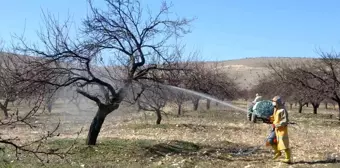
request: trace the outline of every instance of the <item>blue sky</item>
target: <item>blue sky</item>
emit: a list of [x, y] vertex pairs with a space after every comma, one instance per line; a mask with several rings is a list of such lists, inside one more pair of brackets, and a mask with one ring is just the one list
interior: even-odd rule
[[[339, 18], [340, 14], [340, 1], [336, 0], [287, 0], [283, 1], [263, 0], [212, 0], [208, 1], [198, 0], [171, 0], [174, 6], [171, 10], [180, 16], [193, 17], [197, 18], [192, 24], [192, 33], [186, 36], [183, 41], [187, 46], [186, 51], [192, 51], [196, 50], [200, 51], [201, 57], [206, 60], [225, 60], [252, 57], [268, 57], [273, 56], [296, 57], [317, 57], [316, 49], [320, 48], [325, 51], [329, 51], [333, 50], [340, 51], [340, 22]], [[1, 2], [0, 9], [0, 37], [6, 41], [10, 40], [10, 35], [14, 33], [22, 34], [25, 27], [25, 38], [32, 40], [36, 40], [36, 31], [41, 27], [41, 10], [47, 10], [61, 19], [65, 19], [69, 12], [75, 22], [79, 22], [81, 18], [85, 16], [88, 10], [85, 0], [60, 0], [56, 1], [48, 0], [8, 0]], [[143, 0], [143, 2], [150, 4], [151, 10], [157, 10], [160, 4], [160, 0]]]

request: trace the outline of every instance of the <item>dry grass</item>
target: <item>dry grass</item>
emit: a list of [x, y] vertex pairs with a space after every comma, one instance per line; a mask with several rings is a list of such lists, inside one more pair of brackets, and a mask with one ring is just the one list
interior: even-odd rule
[[[144, 167], [261, 167], [340, 167], [340, 159], [340, 145], [339, 141], [340, 123], [335, 119], [329, 119], [330, 114], [336, 112], [323, 110], [317, 115], [311, 114], [311, 109], [306, 109], [303, 114], [298, 114], [295, 109], [289, 111], [291, 120], [298, 122], [299, 126], [291, 126], [289, 130], [291, 147], [293, 152], [293, 164], [287, 165], [277, 162], [271, 161], [272, 155], [270, 149], [264, 146], [264, 140], [268, 134], [269, 126], [262, 123], [253, 124], [246, 121], [245, 114], [223, 107], [214, 107], [208, 111], [201, 109], [197, 112], [190, 111], [188, 106], [183, 116], [179, 117], [170, 114], [164, 118], [161, 125], [154, 125], [155, 119], [153, 113], [143, 114], [135, 114], [133, 108], [124, 108], [109, 117], [104, 124], [97, 147], [89, 148], [83, 145], [83, 139], [79, 143], [74, 150], [75, 154], [68, 157], [67, 161], [55, 161], [45, 167], [71, 167]], [[50, 145], [65, 146], [71, 141], [67, 140], [74, 137], [74, 133], [82, 127], [86, 127], [81, 138], [85, 138], [89, 122], [94, 113], [88, 112], [64, 116], [67, 111], [60, 106], [59, 110], [50, 115], [42, 115], [36, 119], [40, 122], [55, 123], [60, 116], [63, 120], [60, 139], [52, 141]], [[0, 161], [2, 166], [15, 167], [37, 167], [41, 166], [32, 158], [25, 158], [21, 161], [16, 161], [10, 156], [6, 156]], [[32, 132], [37, 130], [22, 130], [18, 127], [11, 130], [1, 130], [5, 133], [18, 133], [23, 137], [34, 137]], [[240, 102], [235, 102], [240, 106], [246, 106]], [[176, 111], [169, 108], [168, 111]]]

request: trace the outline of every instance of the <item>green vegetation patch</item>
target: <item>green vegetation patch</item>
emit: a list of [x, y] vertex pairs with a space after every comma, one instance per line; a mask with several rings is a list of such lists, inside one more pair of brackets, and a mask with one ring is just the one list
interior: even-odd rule
[[[99, 141], [97, 146], [89, 146], [81, 144], [84, 140], [76, 144], [71, 151], [72, 154], [68, 155], [66, 159], [62, 160], [52, 157], [50, 163], [43, 165], [37, 159], [30, 155], [24, 155], [18, 160], [11, 154], [1, 158], [0, 167], [51, 167], [60, 167], [64, 168], [69, 167], [160, 167], [179, 164], [185, 167], [190, 167], [194, 165], [198, 162], [211, 162], [212, 159], [223, 160], [230, 159], [231, 155], [235, 152], [235, 146], [241, 146], [233, 144], [230, 142], [216, 142], [216, 144], [208, 145], [177, 140], [161, 142], [153, 140], [134, 140], [113, 138], [115, 139], [103, 139]], [[62, 140], [55, 140], [49, 143], [50, 146], [55, 148], [59, 147], [64, 148], [71, 145], [75, 140], [64, 139]]]

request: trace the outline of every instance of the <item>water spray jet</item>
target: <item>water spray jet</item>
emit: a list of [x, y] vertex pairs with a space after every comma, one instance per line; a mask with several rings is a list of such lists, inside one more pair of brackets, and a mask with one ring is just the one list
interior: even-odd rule
[[176, 90], [185, 92], [195, 95], [206, 98], [212, 101], [222, 104], [222, 105], [230, 107], [235, 109], [246, 113], [248, 112], [247, 109], [245, 109], [238, 107], [226, 102], [220, 100], [212, 97], [206, 94], [201, 93], [187, 89], [182, 88], [174, 86], [168, 85], [163, 85], [169, 88], [174, 89]]

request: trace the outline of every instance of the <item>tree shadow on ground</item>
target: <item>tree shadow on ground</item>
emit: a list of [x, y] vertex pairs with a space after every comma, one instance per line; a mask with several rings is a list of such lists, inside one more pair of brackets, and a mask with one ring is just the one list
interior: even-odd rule
[[299, 161], [291, 163], [293, 164], [307, 164], [311, 165], [318, 164], [329, 164], [336, 163], [340, 163], [340, 160], [338, 159], [326, 159], [324, 160], [307, 161]]
[[150, 147], [147, 147], [148, 154], [150, 154], [158, 156], [162, 156], [178, 154], [185, 155], [191, 155], [197, 152], [201, 149], [201, 146], [194, 143], [183, 141], [182, 141], [175, 140], [171, 141], [164, 143], [157, 144]]
[[243, 144], [237, 144], [229, 142], [222, 141], [217, 144], [211, 145], [206, 145], [184, 141], [174, 140], [164, 143], [156, 144], [152, 146], [146, 148], [147, 152], [146, 155], [150, 155], [154, 157], [161, 157], [178, 155], [184, 157], [192, 157], [200, 159], [215, 159], [229, 161], [237, 161], [241, 160], [250, 161], [261, 161], [264, 159], [258, 156], [267, 152], [267, 151], [258, 149], [259, 147], [248, 146]]
[[172, 129], [185, 129], [189, 130], [193, 132], [207, 132], [212, 129], [226, 129], [230, 130], [239, 131], [244, 129], [246, 128], [243, 128], [235, 126], [218, 126], [214, 125], [196, 124], [185, 124], [187, 123], [172, 124], [168, 123], [156, 125], [154, 124], [150, 124], [146, 123], [148, 124], [133, 124], [129, 125], [129, 127], [135, 130], [146, 129], [153, 128]]

